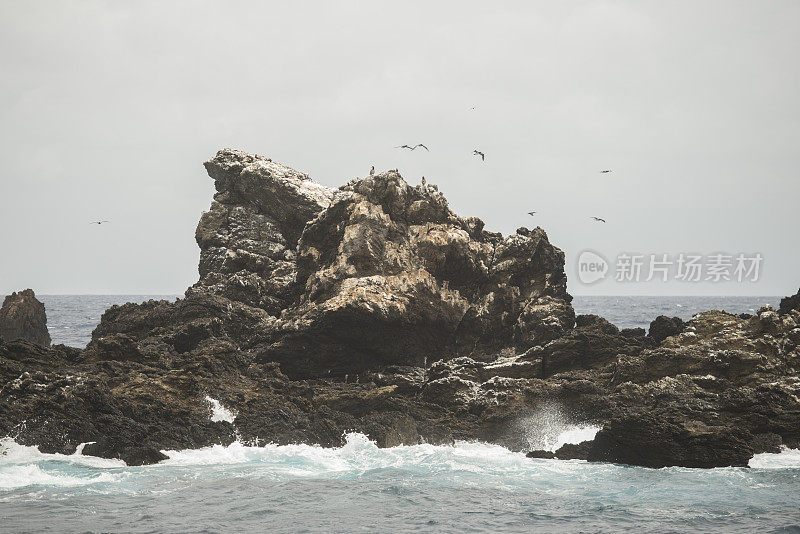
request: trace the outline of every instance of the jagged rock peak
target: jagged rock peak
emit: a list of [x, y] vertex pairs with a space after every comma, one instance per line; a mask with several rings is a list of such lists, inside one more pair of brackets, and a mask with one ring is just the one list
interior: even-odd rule
[[[294, 376], [349, 375], [390, 365], [419, 365], [463, 355], [492, 360], [499, 351], [513, 346], [521, 350], [550, 341], [573, 327], [574, 315], [566, 289], [563, 252], [550, 244], [543, 229], [520, 229], [509, 237], [486, 231], [480, 218], [457, 216], [434, 184], [410, 186], [396, 170], [353, 179], [335, 191], [315, 182], [306, 175], [262, 156], [226, 149], [204, 164], [218, 191], [209, 210], [202, 215], [195, 236], [201, 250], [198, 282], [187, 291], [187, 299], [210, 299], [206, 310], [216, 309], [217, 297], [266, 312], [271, 319], [247, 311], [247, 327], [232, 322], [228, 313], [204, 312], [204, 323], [191, 325], [190, 346], [202, 346], [201, 336], [220, 337], [252, 350], [261, 362], [279, 362], [283, 371]], [[150, 324], [149, 314], [130, 309], [108, 320], [116, 324]], [[183, 334], [165, 338], [178, 355], [185, 352]], [[187, 318], [196, 305], [178, 305], [170, 307]], [[97, 330], [125, 334], [128, 330], [108, 323]], [[94, 344], [106, 343], [99, 335]]]

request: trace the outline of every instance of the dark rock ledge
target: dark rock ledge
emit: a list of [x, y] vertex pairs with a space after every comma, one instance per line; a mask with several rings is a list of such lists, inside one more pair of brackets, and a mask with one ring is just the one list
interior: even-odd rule
[[[195, 237], [201, 250], [198, 280], [178, 302], [152, 301], [107, 309], [86, 350], [18, 339], [0, 342], [0, 433], [47, 452], [71, 453], [83, 442], [85, 454], [120, 458], [133, 465], [163, 460], [160, 450], [203, 446], [234, 441], [340, 445], [346, 431], [363, 432], [382, 446], [473, 439], [499, 443], [516, 450], [530, 449], [518, 424], [542, 406], [556, 403], [568, 409], [576, 420], [603, 426], [593, 441], [560, 449], [555, 456], [658, 467], [673, 465], [704, 467], [746, 464], [753, 453], [800, 445], [800, 313], [794, 297], [777, 311], [766, 307], [750, 318], [710, 310], [686, 322], [657, 318], [648, 337], [642, 330], [620, 330], [598, 316], [575, 316], [566, 289], [563, 253], [550, 243], [544, 230], [522, 228], [508, 237], [485, 230], [482, 220], [457, 216], [434, 186], [409, 186], [396, 171], [355, 179], [335, 191], [314, 182], [307, 176], [263, 157], [225, 149], [204, 165], [218, 189], [209, 211], [202, 215]], [[211, 420], [210, 396], [236, 413], [234, 423]]]

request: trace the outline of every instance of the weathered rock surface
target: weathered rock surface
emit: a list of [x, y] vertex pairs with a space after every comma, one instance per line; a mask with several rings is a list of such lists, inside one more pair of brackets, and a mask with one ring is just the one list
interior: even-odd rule
[[[575, 316], [566, 287], [563, 252], [551, 245], [543, 229], [522, 229], [507, 237], [487, 231], [480, 219], [457, 216], [434, 186], [409, 186], [397, 172], [377, 173], [332, 190], [266, 158], [223, 149], [206, 166], [218, 189], [210, 210], [202, 216], [195, 236], [201, 249], [200, 280], [177, 302], [152, 301], [107, 309], [86, 350], [41, 346], [21, 341], [0, 343], [0, 433], [51, 452], [72, 453], [78, 444], [93, 441], [83, 452], [139, 464], [160, 461], [163, 451], [233, 441], [341, 445], [344, 432], [361, 431], [383, 446], [473, 438], [530, 451], [529, 435], [539, 423], [531, 416], [545, 406], [560, 405], [575, 421], [603, 426], [594, 440], [531, 456], [620, 462], [653, 467], [745, 465], [752, 454], [800, 444], [800, 312], [789, 303], [778, 312], [766, 307], [753, 316], [736, 316], [717, 311], [701, 313], [688, 322], [657, 317], [646, 336], [643, 329], [619, 329], [598, 316]], [[211, 420], [210, 396], [237, 414], [232, 422]]]
[[782, 314], [786, 314], [792, 311], [800, 311], [800, 289], [795, 295], [794, 295], [783, 298], [780, 303], [779, 308], [779, 312]]
[[50, 346], [51, 340], [47, 327], [47, 321], [45, 307], [35, 296], [34, 291], [29, 289], [7, 295], [0, 310], [0, 340], [12, 341], [20, 339], [45, 346]]

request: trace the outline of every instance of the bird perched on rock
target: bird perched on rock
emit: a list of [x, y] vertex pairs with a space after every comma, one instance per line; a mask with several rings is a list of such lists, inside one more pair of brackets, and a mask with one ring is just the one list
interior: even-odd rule
[[401, 148], [408, 149], [413, 151], [414, 150], [418, 147], [423, 147], [426, 151], [430, 151], [429, 150], [425, 145], [421, 143], [413, 146], [406, 145], [402, 145], [395, 148]]
[[390, 169], [388, 172], [398, 173], [399, 172], [397, 168], [395, 169]]
[[424, 176], [421, 179], [421, 184], [423, 188], [426, 187], [426, 180]]
[[473, 150], [473, 155], [477, 155], [481, 157], [482, 161], [485, 161], [485, 154], [482, 152], [477, 150]]
[[369, 173], [370, 176], [374, 175], [375, 170], [374, 165], [371, 168], [371, 169]]
[[599, 222], [605, 223], [606, 221], [604, 219], [592, 216], [591, 218], [596, 221]]

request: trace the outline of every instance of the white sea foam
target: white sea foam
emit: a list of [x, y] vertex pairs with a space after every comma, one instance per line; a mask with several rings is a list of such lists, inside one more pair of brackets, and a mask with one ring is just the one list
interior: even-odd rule
[[0, 490], [11, 490], [23, 487], [39, 485], [58, 487], [73, 487], [104, 483], [110, 483], [117, 482], [122, 478], [122, 474], [104, 472], [96, 473], [89, 476], [72, 476], [64, 474], [48, 472], [35, 464], [0, 466]]
[[89, 443], [84, 443], [78, 446], [76, 452], [70, 455], [43, 453], [36, 447], [20, 445], [11, 438], [7, 437], [0, 439], [0, 465], [4, 466], [13, 465], [30, 464], [45, 461], [53, 461], [73, 464], [96, 468], [113, 468], [126, 466], [123, 460], [115, 459], [109, 459], [92, 456], [82, 456], [82, 449]]
[[779, 469], [800, 468], [800, 449], [791, 449], [785, 448], [779, 453], [764, 453], [755, 455], [749, 462], [748, 466], [752, 468], [769, 469]]
[[477, 442], [457, 442], [451, 446], [440, 446], [425, 444], [380, 448], [364, 434], [350, 433], [345, 436], [345, 443], [342, 447], [330, 448], [308, 445], [285, 445], [247, 446], [237, 442], [227, 446], [215, 446], [192, 450], [163, 450], [169, 459], [159, 463], [160, 467], [211, 465], [246, 465], [249, 470], [255, 469], [277, 476], [357, 476], [369, 471], [390, 468], [429, 472], [460, 471], [494, 473], [500, 471], [517, 472], [521, 469], [529, 468], [532, 464], [522, 453], [513, 452], [501, 446]]
[[[71, 455], [41, 453], [37, 448], [18, 444], [10, 438], [1, 438], [0, 443], [0, 490], [10, 490], [27, 486], [42, 485], [60, 487], [71, 487], [119, 481], [123, 474], [109, 470], [124, 468], [124, 461], [81, 455], [84, 443]], [[64, 473], [59, 466], [72, 466], [73, 473]], [[89, 472], [78, 473], [81, 468]]]
[[236, 416], [236, 413], [228, 409], [221, 404], [221, 402], [209, 396], [204, 397], [211, 408], [211, 422], [217, 422], [224, 421], [233, 424]]

